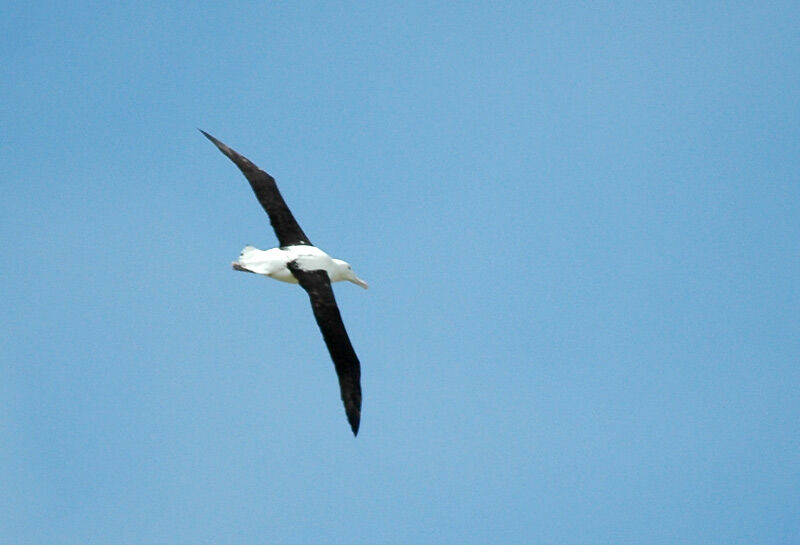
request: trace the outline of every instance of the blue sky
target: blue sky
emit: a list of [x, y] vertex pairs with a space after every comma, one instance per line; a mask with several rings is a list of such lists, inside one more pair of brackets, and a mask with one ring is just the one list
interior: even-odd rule
[[[716, 3], [440, 3], [130, 3], [3, 3], [0, 147], [0, 296], [0, 542], [12, 544], [500, 543], [781, 544], [800, 540], [800, 369], [800, 9], [792, 2]], [[364, 403], [361, 433], [353, 439], [339, 402], [335, 374], [301, 289], [229, 269], [244, 244], [273, 247], [276, 238], [242, 175], [195, 129], [207, 130], [273, 174], [303, 228], [319, 247], [350, 262], [371, 288], [336, 285], [337, 299], [363, 368]]]

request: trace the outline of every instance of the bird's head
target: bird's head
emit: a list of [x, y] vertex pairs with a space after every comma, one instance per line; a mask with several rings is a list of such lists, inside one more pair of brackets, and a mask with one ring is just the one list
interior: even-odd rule
[[334, 281], [349, 281], [365, 289], [368, 289], [368, 284], [364, 281], [356, 276], [352, 269], [351, 265], [345, 261], [338, 259], [333, 259], [333, 261], [336, 265], [336, 273]]

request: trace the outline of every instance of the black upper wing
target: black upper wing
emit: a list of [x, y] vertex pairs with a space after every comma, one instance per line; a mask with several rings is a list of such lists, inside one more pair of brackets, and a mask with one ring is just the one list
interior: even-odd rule
[[259, 201], [269, 216], [271, 224], [277, 236], [280, 246], [301, 245], [311, 245], [309, 240], [296, 221], [280, 193], [274, 178], [259, 168], [245, 157], [230, 148], [206, 132], [201, 130], [202, 134], [206, 136], [225, 155], [234, 162], [248, 180]]
[[335, 366], [339, 381], [341, 394], [347, 417], [354, 435], [358, 434], [362, 397], [360, 383], [360, 363], [351, 343], [341, 317], [327, 272], [323, 270], [304, 271], [294, 262], [289, 262], [289, 268], [301, 286], [308, 292], [315, 317]]

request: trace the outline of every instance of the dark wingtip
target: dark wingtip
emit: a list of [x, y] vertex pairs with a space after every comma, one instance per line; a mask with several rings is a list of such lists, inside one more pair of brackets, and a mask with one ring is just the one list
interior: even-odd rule
[[241, 155], [208, 133], [198, 128], [199, 131], [207, 138], [225, 155], [236, 164], [239, 169], [244, 173], [259, 170], [257, 166], [255, 165], [245, 157]]
[[350, 424], [354, 437], [357, 437], [359, 429], [359, 421], [357, 416], [355, 419], [349, 419]]
[[223, 148], [227, 149], [227, 146], [205, 131], [201, 129], [197, 129], [208, 139], [213, 143], [221, 150], [224, 152]]
[[360, 385], [356, 382], [354, 391], [342, 396], [343, 399], [346, 416], [354, 436], [357, 436], [359, 430], [360, 422], [362, 401]]
[[346, 400], [344, 404], [344, 412], [347, 416], [347, 420], [350, 424], [350, 428], [353, 432], [354, 437], [358, 435], [358, 427], [361, 422], [361, 393], [359, 390], [358, 395]]

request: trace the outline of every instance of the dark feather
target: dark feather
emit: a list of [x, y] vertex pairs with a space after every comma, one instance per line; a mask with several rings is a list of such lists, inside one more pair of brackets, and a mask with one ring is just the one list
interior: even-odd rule
[[298, 224], [283, 198], [273, 177], [259, 168], [245, 157], [230, 148], [203, 130], [199, 131], [204, 135], [225, 155], [234, 162], [248, 180], [258, 200], [270, 218], [270, 222], [277, 236], [280, 246], [303, 245], [311, 245], [310, 241]]
[[347, 417], [354, 435], [358, 435], [362, 398], [360, 383], [360, 363], [351, 343], [341, 317], [327, 272], [323, 270], [304, 271], [294, 262], [290, 262], [288, 266], [294, 276], [309, 295], [314, 315], [335, 366], [339, 381], [341, 394]]

